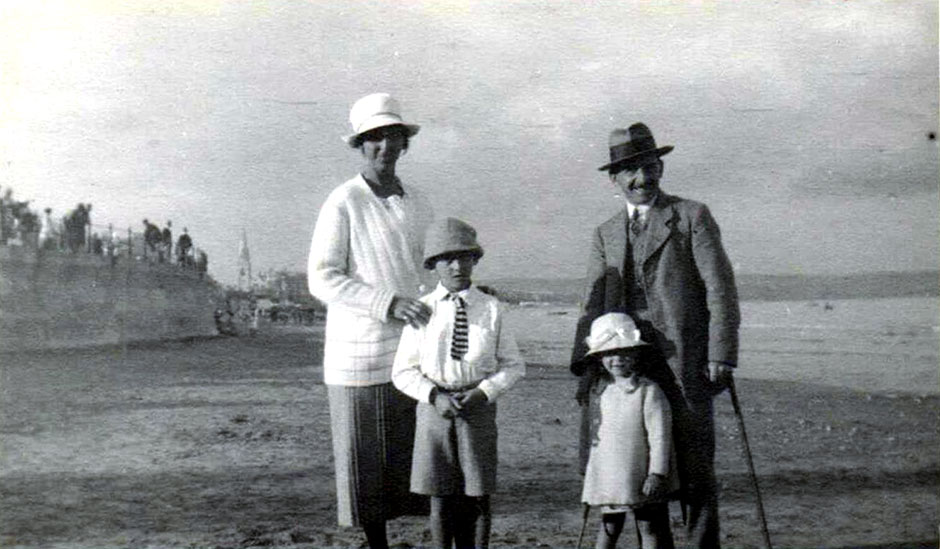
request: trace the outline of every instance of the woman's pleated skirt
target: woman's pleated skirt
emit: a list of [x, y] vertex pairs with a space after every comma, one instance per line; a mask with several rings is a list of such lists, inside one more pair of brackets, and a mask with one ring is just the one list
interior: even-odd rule
[[360, 526], [406, 515], [427, 515], [429, 507], [428, 498], [410, 493], [409, 486], [415, 423], [415, 401], [400, 392], [390, 383], [361, 387], [328, 385], [335, 470], [338, 524], [342, 526]]

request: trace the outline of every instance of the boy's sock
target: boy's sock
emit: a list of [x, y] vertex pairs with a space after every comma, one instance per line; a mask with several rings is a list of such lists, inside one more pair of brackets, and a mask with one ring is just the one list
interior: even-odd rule
[[461, 502], [455, 522], [455, 540], [457, 549], [465, 549], [478, 548], [485, 549], [489, 547], [489, 541], [491, 525], [490, 497], [486, 496], [474, 497], [467, 496], [460, 498]]
[[440, 549], [450, 549], [454, 540], [454, 522], [457, 517], [454, 508], [456, 500], [459, 496], [431, 496], [430, 501], [430, 512], [429, 519], [432, 542], [434, 546]]

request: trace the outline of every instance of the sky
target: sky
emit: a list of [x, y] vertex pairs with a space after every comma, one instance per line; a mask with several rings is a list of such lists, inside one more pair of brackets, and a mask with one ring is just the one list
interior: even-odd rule
[[328, 192], [357, 173], [362, 158], [339, 139], [349, 132], [348, 109], [358, 97], [383, 90], [400, 100], [406, 120], [423, 126], [397, 167], [400, 178], [429, 196], [438, 216], [454, 215], [474, 224], [486, 252], [476, 278], [520, 277], [565, 278], [582, 276], [592, 229], [624, 206], [600, 166], [607, 162], [609, 130], [643, 120], [662, 144], [676, 147], [664, 160], [663, 190], [707, 203], [720, 224], [725, 246], [738, 273], [821, 274], [938, 268], [938, 90], [937, 2], [758, 0], [701, 2], [561, 1], [177, 1], [141, 2], [5, 0], [0, 6], [0, 187], [14, 189], [14, 197], [61, 215], [81, 201], [93, 203], [92, 223], [142, 230], [142, 219], [188, 229], [197, 247], [207, 250], [211, 275], [226, 284], [236, 281], [239, 240], [245, 230], [255, 273], [269, 269], [303, 270], [317, 213]]

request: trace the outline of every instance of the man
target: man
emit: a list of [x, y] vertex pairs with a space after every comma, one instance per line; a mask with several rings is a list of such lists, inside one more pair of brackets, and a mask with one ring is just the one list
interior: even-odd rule
[[178, 238], [176, 247], [178, 258], [178, 263], [182, 266], [188, 266], [192, 263], [190, 255], [190, 250], [192, 247], [192, 239], [188, 234], [188, 230], [185, 226], [182, 233]]
[[172, 247], [173, 243], [172, 234], [172, 222], [168, 220], [166, 225], [162, 231], [161, 235], [162, 245], [160, 252], [160, 262], [162, 263], [165, 257], [167, 262], [172, 263]]
[[732, 268], [721, 243], [718, 226], [704, 204], [663, 193], [658, 185], [665, 166], [660, 158], [672, 150], [672, 146], [657, 147], [651, 131], [640, 122], [627, 129], [615, 129], [610, 136], [610, 162], [601, 167], [627, 200], [625, 209], [595, 229], [590, 252], [582, 314], [579, 320], [570, 370], [580, 377], [577, 398], [582, 407], [582, 460], [588, 453], [597, 397], [605, 384], [599, 382], [597, 365], [585, 359], [586, 339], [593, 319], [608, 312], [625, 312], [635, 319], [645, 341], [651, 342], [658, 352], [658, 364], [652, 376], [668, 396], [674, 417], [674, 430], [684, 509], [688, 509], [687, 533], [694, 547], [719, 547], [719, 526], [717, 510], [717, 484], [714, 471], [714, 428], [712, 398], [727, 386], [737, 360], [739, 309]]

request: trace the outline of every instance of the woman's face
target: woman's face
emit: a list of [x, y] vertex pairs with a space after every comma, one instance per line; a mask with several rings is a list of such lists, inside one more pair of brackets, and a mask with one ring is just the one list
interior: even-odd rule
[[400, 126], [386, 126], [372, 130], [361, 135], [362, 144], [360, 149], [364, 158], [371, 168], [378, 174], [394, 174], [395, 165], [405, 147], [406, 137], [404, 128]]

